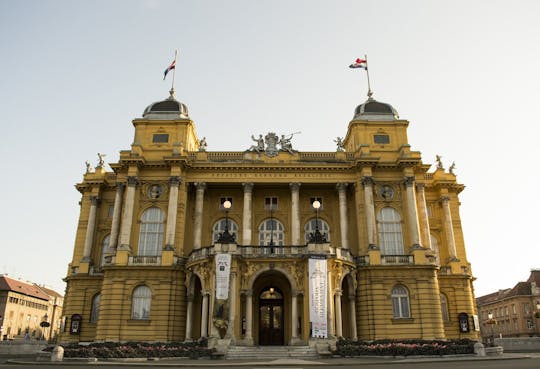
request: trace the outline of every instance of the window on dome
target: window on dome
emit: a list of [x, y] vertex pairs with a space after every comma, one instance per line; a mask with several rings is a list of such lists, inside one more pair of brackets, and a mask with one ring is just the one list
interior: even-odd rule
[[155, 134], [154, 133], [152, 142], [155, 143], [167, 143], [169, 140], [169, 134]]
[[377, 144], [389, 144], [390, 142], [389, 135], [380, 134], [376, 134], [375, 136], [374, 134], [374, 143]]

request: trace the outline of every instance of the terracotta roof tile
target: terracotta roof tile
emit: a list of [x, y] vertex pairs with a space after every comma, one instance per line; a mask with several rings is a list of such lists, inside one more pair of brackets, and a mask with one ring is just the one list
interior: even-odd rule
[[11, 291], [29, 296], [35, 297], [47, 301], [51, 298], [43, 291], [39, 288], [32, 284], [27, 283], [22, 281], [10, 278], [4, 275], [0, 275], [0, 290], [7, 291]]

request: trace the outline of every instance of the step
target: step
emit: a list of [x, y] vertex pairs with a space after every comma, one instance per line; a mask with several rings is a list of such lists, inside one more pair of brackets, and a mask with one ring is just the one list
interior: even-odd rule
[[315, 347], [303, 346], [230, 346], [225, 358], [230, 359], [267, 359], [272, 360], [288, 358], [303, 359], [313, 359], [318, 357]]

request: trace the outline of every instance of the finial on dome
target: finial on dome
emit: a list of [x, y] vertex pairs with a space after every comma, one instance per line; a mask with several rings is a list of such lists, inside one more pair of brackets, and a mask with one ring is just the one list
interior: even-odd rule
[[170, 92], [169, 90], [170, 96], [169, 95], [168, 100], [176, 100], [175, 92], [174, 87], [171, 87]]

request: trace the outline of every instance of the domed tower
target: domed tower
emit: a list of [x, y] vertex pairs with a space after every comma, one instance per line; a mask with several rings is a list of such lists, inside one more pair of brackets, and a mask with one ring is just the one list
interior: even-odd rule
[[135, 128], [135, 132], [134, 141], [132, 145], [132, 152], [145, 157], [146, 160], [158, 160], [165, 156], [173, 154], [182, 155], [184, 150], [191, 151], [196, 151], [199, 145], [199, 141], [197, 137], [194, 122], [190, 119], [187, 106], [183, 103], [176, 100], [173, 91], [167, 99], [150, 104], [144, 111], [141, 118], [136, 118], [132, 122]]

